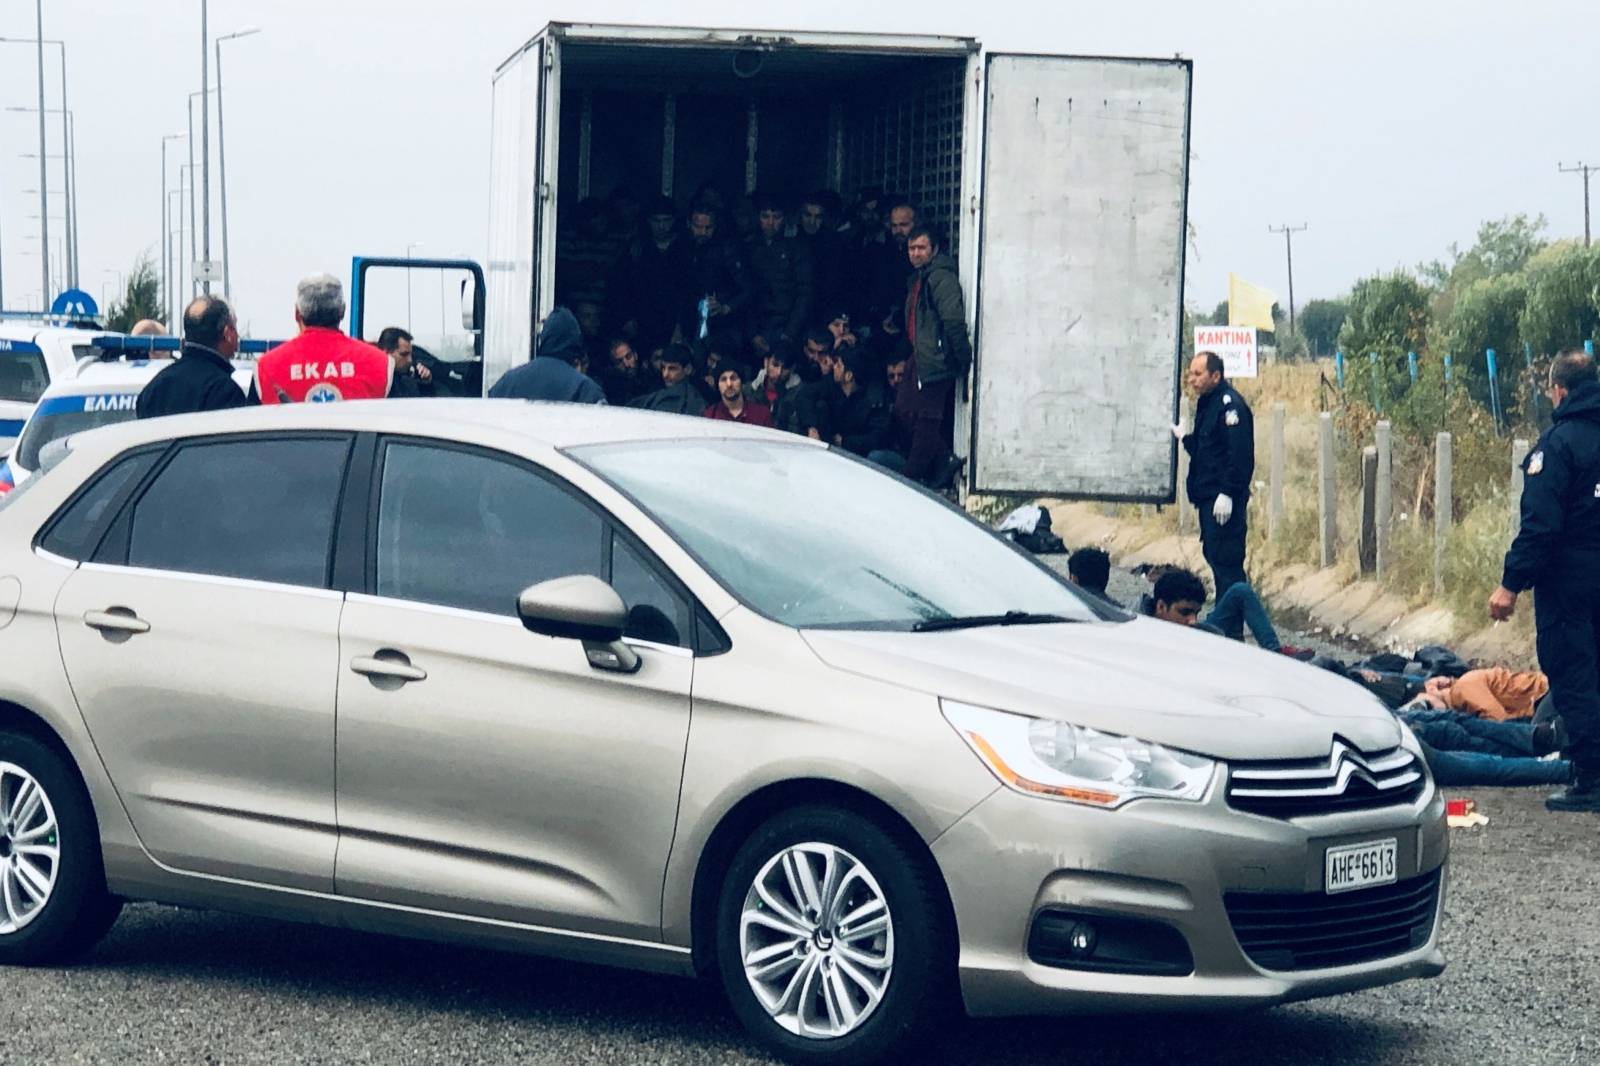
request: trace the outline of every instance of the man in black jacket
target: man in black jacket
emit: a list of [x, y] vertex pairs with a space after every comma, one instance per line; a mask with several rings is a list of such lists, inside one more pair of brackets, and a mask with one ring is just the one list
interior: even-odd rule
[[745, 264], [753, 291], [750, 307], [752, 328], [792, 339], [800, 337], [813, 303], [813, 273], [808, 248], [798, 240], [785, 235], [786, 219], [784, 208], [774, 197], [763, 194], [756, 201], [760, 229], [745, 246]]
[[142, 390], [136, 401], [136, 418], [146, 418], [248, 406], [246, 395], [232, 377], [231, 357], [237, 352], [239, 340], [235, 315], [227, 301], [218, 294], [196, 297], [186, 308], [183, 317], [183, 346], [180, 358], [163, 368]]
[[1570, 740], [1563, 750], [1574, 766], [1574, 785], [1545, 799], [1550, 810], [1600, 812], [1600, 386], [1594, 357], [1576, 349], [1559, 355], [1550, 368], [1548, 395], [1555, 407], [1552, 425], [1525, 460], [1520, 529], [1506, 556], [1501, 583], [1489, 600], [1489, 614], [1498, 621], [1512, 617], [1519, 594], [1530, 587], [1535, 591], [1536, 644], [1541, 668], [1549, 677], [1551, 699], [1559, 711]]
[[868, 360], [864, 354], [852, 346], [842, 350], [834, 356], [832, 377], [835, 387], [831, 404], [832, 443], [862, 457], [888, 447], [890, 441], [892, 409], [889, 397], [881, 384], [872, 379]]
[[[1180, 438], [1191, 459], [1185, 489], [1199, 516], [1203, 554], [1213, 573], [1217, 600], [1234, 584], [1248, 581], [1245, 566], [1247, 525], [1246, 512], [1254, 471], [1253, 417], [1250, 408], [1225, 379], [1222, 359], [1215, 352], [1200, 352], [1191, 360], [1187, 381], [1198, 398], [1193, 431]], [[1242, 631], [1227, 634], [1234, 637], [1242, 636]]]

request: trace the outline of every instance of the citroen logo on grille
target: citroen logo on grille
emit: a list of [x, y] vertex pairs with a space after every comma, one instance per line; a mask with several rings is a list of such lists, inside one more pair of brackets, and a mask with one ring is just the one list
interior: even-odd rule
[[1334, 738], [1330, 758], [1330, 770], [1335, 782], [1331, 791], [1337, 795], [1345, 792], [1351, 779], [1358, 774], [1367, 784], [1376, 786], [1378, 782], [1369, 765], [1360, 753], [1341, 739]]

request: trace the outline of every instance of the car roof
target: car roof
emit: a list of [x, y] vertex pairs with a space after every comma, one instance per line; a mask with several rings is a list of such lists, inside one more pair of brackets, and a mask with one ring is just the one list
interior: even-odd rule
[[341, 430], [451, 437], [462, 429], [492, 429], [519, 436], [532, 443], [563, 449], [594, 444], [700, 439], [746, 439], [822, 445], [806, 437], [743, 424], [683, 415], [600, 405], [515, 400], [430, 398], [402, 400], [377, 400], [263, 406], [131, 422], [94, 431], [95, 440], [117, 448], [176, 437], [279, 430]]
[[44, 398], [65, 395], [88, 394], [111, 390], [121, 387], [143, 387], [163, 367], [171, 364], [167, 361], [134, 360], [92, 363], [83, 366], [76, 377], [60, 379], [50, 384], [43, 395]]

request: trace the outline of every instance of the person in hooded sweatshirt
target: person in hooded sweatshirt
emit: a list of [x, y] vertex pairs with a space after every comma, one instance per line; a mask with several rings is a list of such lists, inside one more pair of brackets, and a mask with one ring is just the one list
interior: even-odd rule
[[527, 363], [507, 371], [489, 390], [488, 397], [596, 404], [606, 405], [605, 393], [597, 383], [576, 369], [573, 363], [585, 353], [583, 337], [575, 316], [564, 307], [556, 307], [546, 321], [538, 339], [534, 358]]

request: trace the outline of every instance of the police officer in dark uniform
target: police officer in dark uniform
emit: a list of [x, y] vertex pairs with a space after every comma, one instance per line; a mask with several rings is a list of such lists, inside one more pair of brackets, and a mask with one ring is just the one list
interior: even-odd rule
[[197, 297], [186, 307], [183, 318], [183, 348], [179, 358], [164, 368], [143, 388], [136, 401], [136, 418], [146, 418], [247, 406], [246, 394], [232, 378], [233, 367], [230, 359], [238, 350], [239, 340], [234, 312], [225, 299], [217, 294]]
[[1489, 599], [1489, 612], [1497, 621], [1512, 617], [1520, 592], [1534, 589], [1537, 651], [1541, 667], [1549, 677], [1552, 700], [1570, 739], [1563, 752], [1573, 763], [1575, 780], [1569, 788], [1545, 799], [1550, 810], [1600, 812], [1600, 386], [1594, 358], [1578, 349], [1558, 355], [1550, 369], [1548, 395], [1555, 407], [1552, 425], [1525, 460], [1520, 530], [1506, 556], [1501, 584]]
[[[1180, 438], [1191, 459], [1185, 489], [1199, 516], [1203, 555], [1212, 570], [1217, 600], [1232, 585], [1249, 581], [1244, 567], [1247, 529], [1246, 511], [1254, 472], [1253, 415], [1248, 405], [1226, 380], [1223, 360], [1214, 352], [1200, 352], [1192, 359], [1186, 378], [1197, 399], [1194, 430]], [[1242, 630], [1228, 636], [1242, 637]]]

